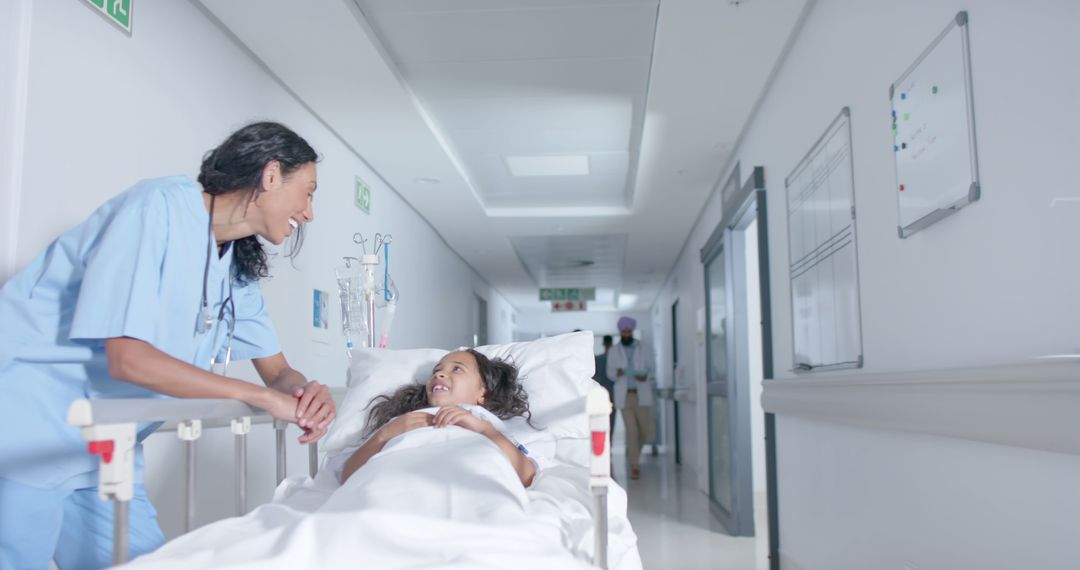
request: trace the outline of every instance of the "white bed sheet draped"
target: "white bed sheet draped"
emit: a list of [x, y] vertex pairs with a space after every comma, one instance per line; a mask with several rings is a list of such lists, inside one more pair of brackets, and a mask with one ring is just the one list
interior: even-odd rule
[[[326, 469], [315, 480], [291, 479], [281, 484], [272, 503], [257, 508], [246, 516], [222, 520], [175, 539], [156, 552], [133, 561], [129, 568], [290, 568], [498, 568], [589, 568], [593, 549], [592, 499], [586, 488], [587, 469], [559, 461], [547, 462], [529, 489], [523, 488], [514, 469], [499, 449], [487, 438], [459, 427], [415, 429], [395, 439], [342, 486]], [[615, 485], [609, 497], [609, 563], [612, 568], [635, 570], [641, 567], [634, 534], [626, 518], [626, 494]]]

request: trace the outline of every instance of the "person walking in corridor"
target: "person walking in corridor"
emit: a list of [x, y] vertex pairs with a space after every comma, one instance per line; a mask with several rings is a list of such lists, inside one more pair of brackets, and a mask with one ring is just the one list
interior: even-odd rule
[[640, 475], [640, 457], [643, 444], [653, 439], [654, 421], [652, 414], [655, 382], [651, 352], [641, 341], [634, 339], [633, 332], [636, 327], [636, 320], [625, 316], [616, 323], [620, 333], [620, 342], [614, 345], [608, 353], [606, 369], [608, 377], [615, 383], [615, 402], [622, 415], [626, 432], [626, 449], [631, 479], [638, 479]]

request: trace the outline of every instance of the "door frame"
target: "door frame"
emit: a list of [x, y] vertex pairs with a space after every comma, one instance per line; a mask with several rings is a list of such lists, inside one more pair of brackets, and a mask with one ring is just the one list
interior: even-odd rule
[[[772, 328], [771, 317], [768, 242], [767, 201], [763, 167], [755, 167], [747, 181], [740, 185], [740, 169], [738, 163], [722, 189], [722, 219], [701, 250], [701, 261], [705, 266], [728, 248], [729, 252], [725, 257], [725, 290], [729, 311], [732, 307], [735, 287], [735, 255], [730, 255], [734, 231], [744, 231], [752, 216], [757, 222], [758, 252], [763, 381], [773, 379]], [[738, 343], [745, 342], [745, 335], [728, 334], [726, 341], [728, 353], [728, 377], [725, 388], [729, 399], [730, 419], [729, 430], [732, 436], [732, 498], [733, 512], [729, 513], [710, 498], [710, 505], [715, 515], [733, 536], [753, 536], [753, 486], [751, 469], [750, 410], [743, 400], [747, 396], [742, 393], [733, 370], [736, 362]], [[779, 570], [779, 540], [777, 492], [775, 419], [773, 414], [765, 413], [765, 445], [770, 569]], [[709, 293], [708, 275], [705, 271], [707, 331], [711, 329], [711, 313], [708, 309]], [[706, 375], [710, 369], [710, 357], [706, 348]], [[730, 333], [739, 330], [737, 324]]]
[[676, 466], [681, 466], [680, 416], [679, 402], [675, 395], [678, 367], [678, 314], [679, 300], [677, 297], [671, 305], [671, 321], [672, 355], [672, 382], [671, 380], [673, 411], [674, 445], [674, 458]]
[[481, 346], [489, 344], [488, 331], [489, 320], [487, 299], [474, 291], [473, 293], [474, 299], [472, 305], [472, 318], [473, 324], [471, 336], [471, 340], [472, 346]]

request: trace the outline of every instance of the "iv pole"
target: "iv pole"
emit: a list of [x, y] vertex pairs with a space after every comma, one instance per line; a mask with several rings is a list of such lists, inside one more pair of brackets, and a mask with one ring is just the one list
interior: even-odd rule
[[[345, 257], [345, 269], [338, 271], [339, 286], [342, 292], [343, 316], [343, 327], [345, 331], [347, 348], [351, 348], [350, 330], [354, 330], [350, 323], [359, 324], [359, 320], [352, 320], [359, 316], [353, 313], [351, 309], [353, 305], [352, 299], [359, 301], [366, 313], [363, 318], [366, 328], [367, 337], [366, 346], [370, 348], [380, 347], [385, 348], [389, 330], [385, 331], [382, 340], [376, 345], [375, 316], [377, 295], [380, 291], [376, 283], [375, 269], [379, 264], [379, 251], [384, 248], [388, 263], [385, 268], [382, 292], [390, 308], [386, 324], [388, 328], [393, 318], [393, 309], [397, 301], [397, 291], [389, 277], [388, 267], [389, 263], [389, 245], [392, 241], [392, 236], [378, 233], [374, 235], [374, 251], [369, 254], [366, 247], [367, 241], [359, 232], [353, 236], [353, 242], [361, 246], [362, 254], [359, 258]], [[353, 289], [356, 277], [349, 278], [349, 270], [350, 260], [359, 262], [362, 274], [359, 278], [359, 287]]]

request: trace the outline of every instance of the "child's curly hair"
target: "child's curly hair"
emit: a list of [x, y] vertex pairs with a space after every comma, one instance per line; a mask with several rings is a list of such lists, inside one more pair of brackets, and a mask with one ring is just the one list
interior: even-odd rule
[[[499, 359], [491, 359], [474, 349], [466, 349], [476, 360], [479, 374], [484, 386], [484, 400], [481, 406], [503, 420], [518, 416], [525, 416], [528, 423], [532, 425], [527, 393], [518, 381], [518, 370], [512, 363]], [[364, 431], [364, 438], [368, 437], [394, 418], [406, 413], [429, 407], [426, 392], [426, 385], [410, 382], [389, 395], [375, 396], [368, 405], [371, 409]]]

